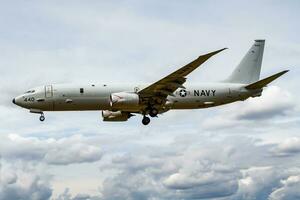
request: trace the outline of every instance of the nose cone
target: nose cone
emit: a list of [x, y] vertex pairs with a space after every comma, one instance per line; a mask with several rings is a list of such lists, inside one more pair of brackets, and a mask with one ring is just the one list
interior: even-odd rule
[[12, 101], [15, 105], [16, 104], [15, 97]]

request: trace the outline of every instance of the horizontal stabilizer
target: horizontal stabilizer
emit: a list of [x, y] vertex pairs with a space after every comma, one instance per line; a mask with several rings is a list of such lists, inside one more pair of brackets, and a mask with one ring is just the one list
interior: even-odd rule
[[256, 89], [260, 89], [264, 87], [268, 84], [276, 79], [289, 71], [290, 70], [286, 70], [281, 72], [280, 72], [264, 79], [258, 81], [254, 83], [248, 85], [244, 88], [251, 90]]

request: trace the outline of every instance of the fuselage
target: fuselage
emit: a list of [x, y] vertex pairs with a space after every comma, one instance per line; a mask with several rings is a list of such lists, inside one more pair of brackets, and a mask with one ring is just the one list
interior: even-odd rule
[[[124, 92], [135, 93], [147, 86], [147, 84], [140, 85], [122, 84], [88, 84], [84, 85], [70, 84], [52, 84], [31, 89], [27, 92], [15, 98], [14, 103], [22, 107], [35, 111], [63, 111], [106, 110], [111, 110], [110, 97], [112, 93]], [[221, 105], [241, 100], [244, 100], [251, 96], [255, 96], [256, 91], [251, 91], [244, 89], [245, 84], [221, 83], [207, 83], [191, 85], [186, 85], [184, 89], [178, 89], [173, 94], [168, 96], [165, 107], [166, 110], [175, 109], [191, 109], [204, 108]], [[126, 107], [122, 108], [122, 111], [134, 112], [139, 113], [141, 108], [138, 106], [133, 107]]]

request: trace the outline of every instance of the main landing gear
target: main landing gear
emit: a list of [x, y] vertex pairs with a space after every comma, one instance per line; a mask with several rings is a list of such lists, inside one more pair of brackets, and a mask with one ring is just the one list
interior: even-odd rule
[[148, 125], [150, 122], [150, 118], [146, 116], [144, 116], [142, 120], [143, 125]]
[[154, 108], [152, 109], [150, 109], [149, 114], [151, 117], [157, 117], [158, 113], [158, 110]]
[[[157, 117], [158, 113], [159, 113], [157, 109], [155, 108], [151, 108], [150, 110], [149, 108], [149, 113], [150, 117]], [[150, 122], [150, 118], [145, 115], [144, 116], [142, 120], [143, 125], [148, 125]]]

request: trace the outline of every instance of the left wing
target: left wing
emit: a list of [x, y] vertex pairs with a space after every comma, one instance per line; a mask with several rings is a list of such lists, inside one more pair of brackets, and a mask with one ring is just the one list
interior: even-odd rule
[[139, 96], [143, 98], [153, 98], [166, 99], [167, 95], [172, 95], [173, 97], [173, 93], [179, 88], [184, 88], [183, 84], [186, 80], [186, 76], [196, 69], [197, 68], [207, 60], [214, 55], [228, 48], [224, 48], [204, 55], [199, 56], [196, 60], [195, 60], [181, 68], [167, 76], [151, 85], [145, 88], [138, 92]]
[[261, 89], [266, 86], [273, 81], [289, 71], [290, 70], [285, 70], [283, 71], [273, 75], [266, 78], [253, 83], [246, 86], [245, 88], [251, 90], [257, 89]]

